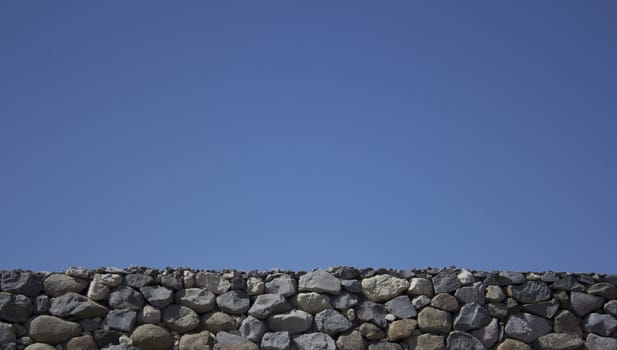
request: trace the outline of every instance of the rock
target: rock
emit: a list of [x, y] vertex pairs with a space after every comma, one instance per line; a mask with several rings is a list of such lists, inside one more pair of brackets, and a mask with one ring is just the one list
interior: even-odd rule
[[583, 346], [584, 342], [580, 337], [570, 334], [551, 333], [538, 338], [538, 344], [542, 350], [576, 350]]
[[550, 324], [546, 319], [526, 313], [517, 314], [511, 315], [505, 327], [505, 332], [507, 336], [527, 343], [531, 343], [541, 336], [549, 333], [552, 328]]
[[418, 336], [414, 336], [407, 339], [406, 342], [410, 350], [445, 350], [445, 340], [443, 336], [434, 335], [430, 334], [423, 334]]
[[0, 344], [4, 344], [14, 342], [16, 341], [15, 327], [12, 324], [0, 322]]
[[360, 332], [366, 339], [371, 340], [377, 340], [384, 339], [385, 337], [385, 333], [382, 329], [371, 323], [362, 323], [358, 329]]
[[109, 306], [116, 309], [129, 309], [135, 311], [139, 311], [144, 305], [144, 300], [141, 294], [137, 291], [129, 287], [121, 285], [112, 289], [109, 295], [108, 300]]
[[215, 295], [211, 292], [206, 289], [196, 288], [188, 288], [186, 289], [181, 289], [175, 293], [175, 300], [177, 304], [188, 307], [192, 309], [198, 313], [204, 313], [212, 310], [216, 305]]
[[239, 331], [241, 336], [251, 341], [258, 343], [260, 342], [262, 337], [265, 333], [267, 329], [264, 323], [258, 319], [251, 316], [246, 317], [241, 324]]
[[369, 350], [402, 350], [401, 346], [400, 345], [396, 343], [386, 342], [381, 342], [369, 345]]
[[387, 311], [384, 305], [375, 303], [371, 301], [364, 301], [358, 305], [356, 309], [357, 318], [362, 321], [371, 322], [383, 329], [387, 328], [387, 322], [386, 318]]
[[412, 319], [405, 319], [403, 320], [398, 320], [393, 322], [389, 324], [388, 329], [387, 336], [388, 340], [394, 342], [399, 341], [412, 335], [417, 326], [417, 321]]
[[487, 350], [478, 339], [467, 333], [455, 330], [455, 331], [450, 332], [447, 339], [446, 350]]
[[328, 309], [318, 313], [315, 317], [315, 323], [318, 331], [331, 335], [334, 335], [348, 330], [353, 327], [353, 324], [344, 316], [338, 312], [332, 309]]
[[119, 343], [121, 344], [113, 345], [109, 345], [103, 348], [102, 350], [143, 350], [139, 348], [128, 344], [126, 343]]
[[582, 317], [593, 311], [600, 309], [603, 305], [604, 301], [601, 297], [590, 295], [585, 293], [577, 292], [571, 292], [570, 299], [571, 306], [572, 310], [577, 316]]
[[485, 297], [489, 302], [494, 303], [500, 302], [507, 298], [502, 289], [502, 288], [496, 285], [491, 285], [486, 287], [486, 292]]
[[341, 286], [347, 291], [351, 293], [360, 293], [361, 291], [361, 285], [359, 281], [357, 280], [341, 280]]
[[457, 299], [453, 296], [447, 293], [440, 293], [434, 296], [431, 302], [431, 306], [449, 312], [453, 313], [458, 311], [459, 305]]
[[246, 290], [248, 295], [252, 296], [255, 295], [263, 294], [265, 291], [265, 284], [260, 278], [254, 277], [249, 277], [247, 280]]
[[100, 348], [103, 348], [111, 344], [119, 344], [120, 338], [123, 334], [121, 332], [112, 330], [104, 330], [98, 329], [94, 331], [94, 335], [95, 341]]
[[454, 328], [458, 330], [465, 331], [469, 331], [481, 328], [487, 326], [491, 321], [491, 316], [488, 310], [480, 305], [475, 303], [465, 304], [461, 309], [454, 321]]
[[394, 298], [409, 288], [409, 282], [406, 280], [394, 277], [390, 275], [383, 274], [361, 280], [362, 294], [368, 299], [375, 302], [382, 302]]
[[340, 294], [341, 288], [341, 281], [326, 271], [324, 270], [317, 270], [300, 276], [299, 281], [299, 290], [303, 291], [332, 294], [336, 295]]
[[510, 339], [505, 339], [497, 348], [497, 350], [531, 350], [530, 346], [522, 342], [516, 340]]
[[527, 281], [525, 277], [522, 273], [518, 272], [510, 271], [502, 271], [498, 273], [490, 273], [484, 281], [484, 285], [496, 285], [500, 286], [513, 285], [523, 284]]
[[44, 280], [43, 285], [44, 292], [49, 296], [53, 297], [57, 297], [70, 292], [79, 293], [88, 287], [89, 284], [88, 281], [63, 274], [52, 274]]
[[284, 297], [280, 294], [263, 294], [257, 296], [252, 306], [248, 309], [248, 314], [259, 319], [263, 319], [280, 310], [287, 308], [287, 303]]
[[500, 319], [500, 320], [506, 318], [508, 315], [508, 311], [506, 305], [501, 303], [492, 303], [488, 304], [488, 309], [492, 317], [494, 317]]
[[197, 314], [191, 309], [187, 307], [179, 305], [173, 304], [163, 309], [162, 314], [162, 321], [170, 330], [175, 331], [181, 333], [185, 333], [195, 328], [200, 324], [200, 320]]
[[91, 333], [98, 329], [100, 326], [102, 321], [101, 318], [92, 318], [88, 319], [83, 319], [79, 321], [83, 331], [86, 332]]
[[524, 284], [513, 286], [512, 289], [512, 297], [516, 300], [522, 303], [536, 303], [550, 299], [551, 295], [551, 291], [547, 284], [543, 282], [539, 281], [529, 281]]
[[428, 296], [424, 295], [420, 295], [412, 299], [412, 304], [416, 310], [422, 309], [424, 307], [428, 305], [430, 305], [431, 300]]
[[614, 316], [617, 316], [617, 300], [611, 300], [605, 304], [603, 308], [604, 312], [610, 314]]
[[217, 304], [220, 309], [224, 312], [231, 314], [237, 315], [245, 313], [249, 310], [250, 304], [249, 296], [245, 292], [238, 290], [232, 290], [219, 295], [216, 299]]
[[477, 303], [481, 305], [485, 305], [485, 300], [484, 285], [480, 282], [476, 282], [471, 286], [467, 286], [456, 290], [455, 295], [456, 299], [463, 303]]
[[276, 332], [285, 331], [294, 334], [304, 332], [308, 330], [311, 326], [313, 318], [310, 314], [304, 311], [300, 310], [293, 310], [283, 314], [278, 314], [270, 316], [268, 320], [269, 329]]
[[51, 303], [49, 297], [45, 295], [40, 295], [31, 299], [33, 301], [34, 307], [34, 313], [38, 315], [47, 313], [49, 309]]
[[156, 285], [154, 286], [145, 286], [140, 288], [140, 291], [147, 301], [153, 306], [160, 308], [164, 308], [172, 302], [173, 298], [173, 291], [165, 287]]
[[72, 338], [81, 334], [81, 327], [78, 323], [66, 321], [56, 317], [43, 315], [34, 318], [30, 324], [29, 335], [34, 341], [41, 342], [54, 345], [66, 342]]
[[417, 316], [417, 312], [413, 305], [412, 305], [410, 300], [408, 296], [403, 295], [395, 298], [389, 301], [385, 305], [387, 310], [392, 314], [401, 319], [410, 318], [414, 318]]
[[108, 311], [107, 308], [93, 301], [82, 295], [73, 292], [69, 292], [59, 297], [53, 298], [51, 304], [49, 311], [52, 315], [60, 317], [69, 317], [81, 319], [88, 318], [101, 317], [106, 315]]
[[280, 294], [286, 297], [296, 294], [297, 290], [296, 282], [291, 276], [284, 274], [277, 276], [266, 282], [265, 287], [265, 292], [269, 294]]
[[571, 276], [567, 276], [564, 278], [562, 278], [557, 281], [551, 285], [551, 289], [558, 290], [560, 290], [582, 292], [585, 290], [585, 287], [575, 278]]
[[289, 350], [291, 342], [288, 332], [276, 332], [272, 333], [265, 333], [262, 338], [261, 345], [261, 350]]
[[169, 350], [173, 346], [174, 340], [173, 336], [168, 331], [158, 325], [147, 324], [137, 327], [131, 336], [134, 345], [146, 350]]
[[424, 295], [430, 297], [434, 296], [434, 291], [432, 282], [425, 278], [412, 278], [407, 293], [412, 296], [417, 296]]
[[2, 274], [0, 285], [0, 288], [3, 292], [7, 292], [17, 294], [21, 294], [30, 297], [38, 296], [42, 289], [42, 284], [39, 278], [31, 272], [19, 271], [7, 271]]
[[613, 338], [603, 337], [590, 333], [587, 337], [585, 343], [585, 349], [590, 350], [617, 350], [617, 339]]
[[489, 324], [482, 328], [472, 331], [471, 335], [478, 339], [485, 347], [490, 348], [499, 340], [500, 332], [499, 321], [494, 317]]
[[179, 344], [179, 350], [211, 350], [210, 344], [212, 343], [211, 334], [207, 331], [203, 331], [195, 334], [185, 334], [181, 336]]
[[341, 335], [337, 338], [336, 342], [336, 346], [338, 350], [367, 350], [367, 345], [362, 335], [359, 331], [353, 331], [346, 335]]
[[431, 307], [426, 307], [420, 311], [418, 315], [418, 325], [421, 331], [425, 333], [438, 333], [445, 334], [449, 333], [452, 329], [452, 324], [451, 315], [447, 312]]
[[448, 293], [452, 292], [461, 287], [461, 284], [457, 277], [456, 271], [449, 270], [447, 271], [443, 271], [438, 274], [432, 278], [432, 281], [435, 293]]
[[526, 304], [522, 306], [523, 310], [528, 312], [548, 319], [552, 319], [552, 318], [558, 310], [560, 305], [557, 300], [553, 299], [554, 300], [547, 301], [531, 304]]
[[309, 333], [294, 337], [293, 342], [297, 349], [298, 350], [336, 350], [336, 346], [334, 341], [329, 335], [322, 333]]
[[475, 282], [475, 278], [471, 272], [465, 269], [463, 269], [458, 273], [457, 277], [459, 281], [463, 286], [471, 284]]
[[[358, 304], [358, 297], [354, 294], [348, 293], [344, 293], [342, 294], [331, 298], [332, 306], [339, 310], [345, 310]], [[326, 308], [321, 308], [323, 309], [318, 311], [318, 312], [323, 310]], [[328, 302], [328, 306], [330, 305]]]
[[611, 315], [595, 313], [591, 313], [584, 319], [583, 324], [583, 328], [588, 332], [594, 333], [598, 335], [607, 337], [611, 335], [617, 328], [617, 319]]
[[34, 311], [34, 307], [30, 298], [23, 295], [3, 292], [0, 292], [0, 319], [11, 322], [22, 323], [28, 320]]
[[124, 276], [124, 284], [130, 287], [137, 289], [142, 288], [142, 287], [154, 284], [155, 280], [150, 276], [146, 274], [136, 273], [134, 274], [128, 274]]
[[93, 280], [90, 284], [87, 293], [88, 298], [93, 299], [91, 300], [99, 301], [107, 299], [108, 296], [110, 291], [110, 288], [106, 285], [100, 281], [96, 280]]
[[572, 334], [582, 338], [582, 332], [581, 327], [579, 321], [576, 316], [567, 310], [561, 310], [554, 320], [554, 331], [557, 333], [563, 333]]
[[117, 274], [111, 274], [108, 273], [104, 274], [95, 274], [93, 280], [94, 280], [98, 281], [111, 288], [113, 288], [119, 286], [122, 282], [122, 276]]
[[173, 290], [180, 290], [183, 286], [182, 278], [180, 276], [174, 275], [163, 275], [161, 276], [161, 280], [160, 282], [163, 286]]
[[215, 350], [259, 350], [258, 346], [250, 341], [240, 336], [223, 331], [216, 334], [216, 338], [217, 342], [214, 347]]
[[195, 286], [200, 288], [204, 288], [211, 292], [215, 294], [222, 294], [226, 292], [231, 288], [231, 284], [228, 280], [224, 279], [217, 273], [211, 272], [200, 271], [194, 275], [195, 282]]
[[139, 324], [154, 324], [159, 323], [161, 318], [161, 314], [160, 310], [153, 307], [149, 305], [147, 305], [137, 313], [137, 320]]
[[612, 284], [604, 282], [600, 282], [602, 283], [597, 283], [592, 285], [585, 291], [589, 294], [600, 296], [605, 298], [611, 300], [617, 299], [617, 287]]
[[35, 343], [26, 347], [25, 350], [56, 350], [56, 348], [50, 345], [42, 343]]
[[206, 314], [202, 320], [202, 323], [207, 330], [215, 334], [221, 331], [229, 331], [237, 329], [237, 324], [235, 320], [230, 316], [222, 312], [214, 312], [214, 313], [207, 315]]
[[70, 340], [67, 345], [67, 350], [98, 350], [98, 347], [94, 340], [94, 338], [90, 335], [85, 335], [81, 336], [75, 337]]
[[109, 312], [105, 320], [104, 321], [104, 325], [112, 329], [118, 330], [124, 332], [129, 332], [133, 330], [137, 317], [137, 313], [134, 311], [126, 309], [116, 309]]

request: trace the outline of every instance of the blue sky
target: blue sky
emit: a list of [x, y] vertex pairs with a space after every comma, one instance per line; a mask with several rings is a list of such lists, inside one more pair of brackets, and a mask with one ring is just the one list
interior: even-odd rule
[[3, 237], [0, 267], [58, 271], [69, 266], [189, 266], [197, 268], [298, 269], [344, 265], [404, 268], [458, 266], [488, 270], [499, 269], [617, 272], [617, 5], [614, 1], [418, 2], [317, 1], [305, 2], [274, 1], [162, 2], [8, 1], [0, 2], [0, 233]]

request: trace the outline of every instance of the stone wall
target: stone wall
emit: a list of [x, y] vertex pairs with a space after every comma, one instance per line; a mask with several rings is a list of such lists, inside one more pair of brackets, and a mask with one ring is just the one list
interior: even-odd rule
[[73, 267], [62, 273], [46, 273], [23, 271], [2, 271], [0, 299], [0, 349], [54, 350], [127, 349], [159, 350], [234, 349], [396, 350], [405, 349], [438, 350], [476, 350], [572, 349], [617, 350], [617, 275], [552, 273], [486, 272], [457, 269], [397, 270], [337, 267], [312, 272], [268, 271], [241, 272], [232, 270], [220, 272], [183, 269], [161, 271], [147, 268], [85, 270]]

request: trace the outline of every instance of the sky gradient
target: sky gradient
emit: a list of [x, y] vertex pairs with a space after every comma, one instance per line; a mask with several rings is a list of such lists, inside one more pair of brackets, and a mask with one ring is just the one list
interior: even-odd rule
[[308, 269], [338, 265], [413, 268], [456, 266], [483, 269], [617, 272], [617, 1], [418, 2], [318, 1], [121, 2], [37, 1], [1, 1], [0, 7], [0, 201], [1, 269], [62, 270], [69, 266], [129, 266], [261, 269]]

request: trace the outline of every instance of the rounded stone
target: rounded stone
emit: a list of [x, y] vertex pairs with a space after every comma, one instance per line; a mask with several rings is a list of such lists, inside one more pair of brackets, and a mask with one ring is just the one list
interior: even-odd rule
[[419, 312], [418, 317], [418, 326], [422, 332], [429, 333], [438, 333], [445, 334], [449, 333], [452, 329], [452, 321], [450, 313], [431, 307], [425, 307]]
[[229, 331], [237, 329], [237, 324], [235, 320], [230, 316], [224, 313], [220, 312], [214, 312], [213, 314], [205, 315], [202, 319], [202, 323], [207, 330], [214, 333], [217, 333], [221, 331]]
[[497, 346], [497, 350], [531, 350], [531, 347], [523, 342], [512, 339], [505, 339], [502, 343]]
[[56, 348], [55, 347], [48, 344], [42, 343], [36, 343], [29, 345], [23, 350], [56, 350]]
[[362, 335], [359, 331], [352, 331], [351, 333], [344, 335], [339, 336], [336, 341], [336, 345], [338, 350], [366, 350], [367, 346], [365, 341]]
[[165, 329], [159, 326], [150, 324], [138, 326], [131, 336], [134, 345], [145, 350], [168, 350], [173, 346], [174, 340], [173, 336]]
[[206, 289], [196, 288], [188, 288], [186, 289], [182, 289], [175, 293], [175, 297], [176, 303], [190, 308], [199, 313], [204, 313], [209, 311], [213, 309], [216, 305], [215, 299], [216, 299], [215, 295], [211, 292]]
[[459, 308], [459, 303], [455, 297], [447, 293], [440, 293], [435, 295], [431, 301], [430, 305], [436, 308], [452, 313], [457, 312]]
[[216, 299], [216, 302], [221, 311], [231, 314], [235, 315], [239, 315], [245, 313], [250, 307], [250, 300], [248, 295], [244, 291], [236, 290], [232, 290], [218, 296]]
[[375, 302], [383, 302], [398, 296], [409, 288], [409, 282], [406, 280], [385, 274], [372, 277], [366, 278], [361, 281], [362, 290], [362, 294], [368, 299]]
[[[327, 296], [314, 292], [307, 293], [299, 293], [292, 297], [292, 303], [300, 309], [307, 312], [314, 314], [323, 311], [323, 310], [333, 308], [330, 304], [329, 299]], [[344, 309], [346, 309], [351, 306], [347, 305]], [[346, 294], [343, 295], [338, 297], [346, 295]]]
[[451, 332], [448, 336], [447, 341], [446, 350], [486, 350], [486, 347], [478, 339], [467, 333], [460, 331], [455, 331]]
[[311, 326], [313, 318], [310, 314], [301, 310], [293, 310], [289, 312], [282, 314], [278, 314], [271, 316], [268, 320], [269, 329], [276, 332], [281, 331], [286, 331], [292, 334], [304, 332], [308, 330]]
[[66, 321], [53, 316], [42, 315], [35, 318], [30, 324], [30, 337], [35, 341], [54, 345], [66, 342], [72, 338], [81, 334], [81, 327], [78, 323]]
[[185, 334], [180, 338], [179, 345], [179, 350], [205, 350], [210, 349], [210, 345], [212, 342], [211, 334], [207, 331], [203, 331], [196, 334]]
[[57, 297], [70, 292], [79, 293], [88, 287], [89, 283], [88, 281], [63, 274], [52, 274], [44, 280], [43, 285], [44, 292], [48, 295], [53, 297]]
[[538, 344], [542, 350], [576, 350], [583, 346], [584, 343], [582, 339], [576, 335], [568, 334], [551, 333], [538, 338]]
[[93, 337], [90, 335], [85, 335], [81, 336], [75, 337], [68, 342], [67, 346], [67, 350], [98, 350], [98, 347], [95, 342]]
[[181, 305], [172, 304], [163, 309], [162, 314], [162, 321], [170, 330], [175, 331], [181, 333], [185, 333], [195, 328], [199, 325], [200, 321], [197, 313], [189, 308]]

